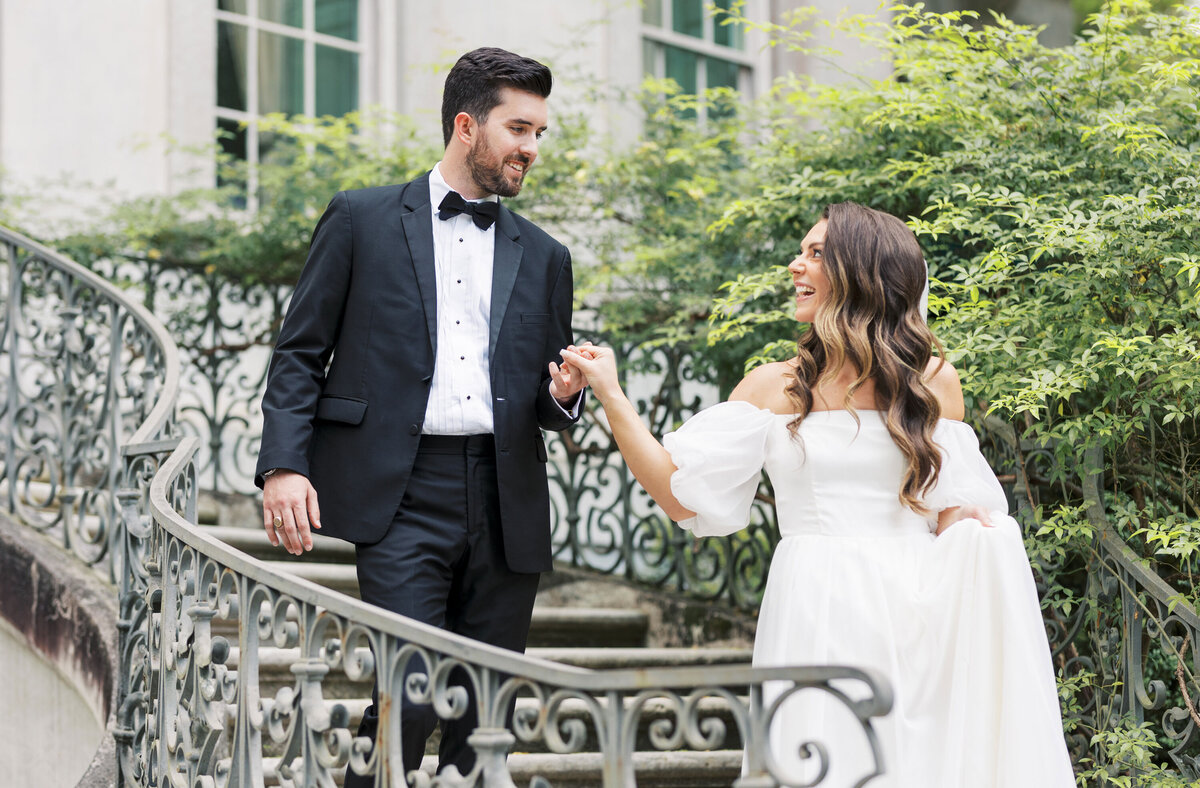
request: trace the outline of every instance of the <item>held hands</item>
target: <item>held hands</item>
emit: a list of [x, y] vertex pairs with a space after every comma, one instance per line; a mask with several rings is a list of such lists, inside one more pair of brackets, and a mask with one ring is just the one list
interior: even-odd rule
[[589, 384], [587, 378], [579, 368], [564, 361], [561, 367], [554, 362], [549, 362], [549, 370], [551, 377], [550, 393], [556, 400], [565, 405], [569, 404], [583, 388]]
[[976, 519], [985, 527], [994, 527], [990, 514], [986, 508], [976, 505], [968, 505], [948, 508], [939, 512], [936, 535], [939, 536], [952, 525], [964, 519]]
[[622, 394], [618, 379], [615, 353], [611, 348], [592, 345], [589, 341], [578, 346], [572, 345], [561, 351], [565, 367], [578, 369], [601, 403], [605, 403], [611, 398]]
[[320, 515], [316, 492], [306, 476], [295, 472], [281, 469], [267, 478], [264, 483], [263, 506], [264, 527], [273, 546], [283, 545], [290, 554], [299, 555], [313, 547], [310, 527], [320, 529]]

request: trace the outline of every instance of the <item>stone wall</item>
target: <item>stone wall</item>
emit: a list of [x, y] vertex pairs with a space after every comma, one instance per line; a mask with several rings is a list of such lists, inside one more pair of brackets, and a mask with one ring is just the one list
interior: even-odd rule
[[116, 591], [76, 559], [33, 530], [16, 524], [0, 513], [0, 625], [5, 631], [0, 639], [0, 681], [5, 685], [0, 693], [6, 700], [0, 720], [0, 767], [6, 784], [53, 787], [75, 785], [96, 788], [115, 785], [116, 759], [111, 731], [115, 708], [118, 655]]

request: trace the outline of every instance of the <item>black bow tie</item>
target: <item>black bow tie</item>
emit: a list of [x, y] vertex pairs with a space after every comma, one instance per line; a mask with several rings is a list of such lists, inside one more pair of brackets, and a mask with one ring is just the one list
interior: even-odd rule
[[454, 191], [449, 191], [440, 204], [438, 215], [440, 219], [445, 220], [461, 213], [469, 214], [478, 228], [485, 231], [495, 222], [499, 214], [499, 204], [493, 201], [473, 202], [466, 201], [461, 195]]

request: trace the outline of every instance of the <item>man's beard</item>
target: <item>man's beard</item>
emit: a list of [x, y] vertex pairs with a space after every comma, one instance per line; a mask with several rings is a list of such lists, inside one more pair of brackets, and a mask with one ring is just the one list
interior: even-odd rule
[[[497, 162], [492, 148], [485, 138], [467, 151], [466, 163], [472, 178], [476, 185], [487, 193], [505, 197], [513, 197], [519, 194], [523, 184], [524, 173], [514, 181], [506, 178], [504, 172], [506, 165], [503, 159]], [[514, 155], [513, 160], [528, 165], [524, 157]]]

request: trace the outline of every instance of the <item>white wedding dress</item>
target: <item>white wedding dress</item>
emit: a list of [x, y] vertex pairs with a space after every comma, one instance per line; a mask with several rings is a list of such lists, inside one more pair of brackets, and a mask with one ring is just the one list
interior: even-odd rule
[[[699, 536], [727, 535], [745, 527], [764, 464], [774, 487], [781, 540], [773, 557], [759, 619], [753, 659], [756, 666], [843, 665], [876, 669], [890, 680], [894, 693], [893, 711], [876, 722], [886, 774], [867, 783], [870, 788], [1071, 788], [1075, 784], [1064, 740], [1054, 674], [1034, 582], [1018, 524], [1008, 516], [1005, 495], [980, 452], [974, 431], [962, 422], [941, 420], [933, 436], [942, 453], [941, 477], [924, 502], [933, 511], [973, 503], [991, 510], [995, 528], [967, 518], [934, 537], [935, 515], [924, 517], [903, 506], [897, 497], [905, 464], [878, 411], [858, 411], [859, 424], [847, 410], [810, 413], [799, 426], [797, 441], [786, 427], [793, 417], [759, 409], [745, 402], [727, 402], [700, 412], [663, 441], [678, 468], [670, 483], [678, 500], [698, 515], [680, 524]], [[772, 726], [771, 751], [788, 783], [814, 779], [814, 758], [799, 757], [800, 742], [815, 740], [827, 746], [830, 770], [820, 786], [852, 786], [875, 768], [864, 733], [846, 706], [814, 690], [786, 698]]]

